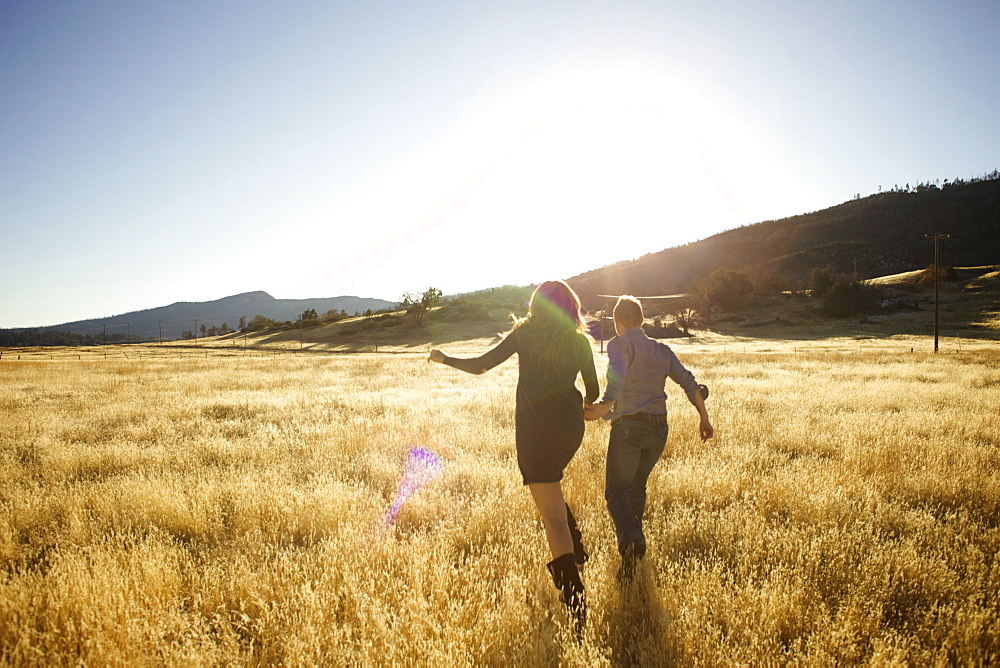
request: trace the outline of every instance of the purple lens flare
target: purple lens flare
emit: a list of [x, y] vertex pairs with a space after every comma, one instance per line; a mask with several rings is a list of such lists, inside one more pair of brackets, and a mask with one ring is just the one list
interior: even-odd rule
[[414, 446], [409, 450], [404, 467], [399, 489], [394, 502], [384, 520], [383, 526], [387, 527], [394, 524], [398, 514], [407, 500], [421, 488], [442, 473], [443, 465], [440, 457], [431, 450], [418, 446]]

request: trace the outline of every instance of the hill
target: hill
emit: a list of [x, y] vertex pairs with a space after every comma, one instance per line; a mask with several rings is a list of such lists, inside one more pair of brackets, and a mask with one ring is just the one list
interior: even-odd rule
[[[941, 264], [953, 266], [980, 266], [1000, 263], [1000, 173], [994, 172], [981, 178], [901, 188], [853, 200], [821, 211], [739, 227], [680, 247], [670, 248], [580, 274], [568, 280], [591, 311], [606, 307], [606, 300], [598, 295], [631, 293], [640, 296], [683, 294], [695, 283], [718, 269], [737, 271], [755, 285], [769, 285], [771, 293], [807, 289], [813, 269], [820, 268], [861, 280], [924, 268], [933, 262], [933, 245], [924, 235], [946, 233], [953, 237], [941, 243]], [[209, 302], [179, 302], [172, 305], [113, 316], [60, 324], [39, 329], [38, 342], [43, 342], [45, 332], [68, 331], [83, 337], [121, 340], [127, 332], [131, 337], [175, 339], [202, 326], [238, 328], [242, 316], [250, 320], [259, 314], [277, 322], [296, 320], [309, 308], [321, 315], [331, 310], [350, 313], [383, 310], [395, 305], [388, 301], [349, 296], [319, 299], [278, 300], [265, 292], [250, 292]], [[525, 288], [507, 287], [465, 295], [466, 302], [505, 300], [524, 304]], [[22, 330], [2, 330], [9, 335]]]
[[[529, 288], [511, 288], [469, 294], [444, 302], [419, 323], [404, 311], [389, 312], [302, 328], [279, 328], [200, 340], [199, 346], [240, 347], [321, 352], [385, 352], [424, 351], [430, 346], [446, 346], [450, 352], [477, 354], [511, 326], [511, 315], [522, 316], [525, 312], [524, 304]], [[718, 313], [710, 323], [699, 323], [692, 328], [690, 342], [764, 340], [811, 341], [834, 339], [925, 339], [933, 334], [934, 285], [920, 282], [921, 272], [915, 271], [881, 277], [868, 281], [877, 291], [882, 305], [876, 304], [873, 313], [836, 317], [825, 311], [826, 302], [803, 291], [747, 296], [736, 308]], [[1000, 341], [1000, 266], [956, 268], [949, 281], [940, 284], [940, 335], [965, 340]], [[669, 336], [668, 328], [650, 328], [651, 337]], [[656, 306], [647, 310], [648, 325], [656, 324]], [[669, 316], [662, 319], [664, 326], [672, 323]], [[588, 317], [595, 322], [597, 313]]]
[[[749, 296], [737, 309], [718, 315], [708, 327], [716, 333], [737, 337], [807, 341], [843, 337], [870, 339], [933, 335], [934, 284], [921, 281], [923, 271], [912, 271], [870, 279], [867, 283], [877, 292], [878, 300], [868, 313], [857, 313], [843, 317], [832, 316], [826, 311], [826, 300], [809, 296], [806, 292], [787, 292], [772, 296]], [[939, 288], [940, 335], [961, 339], [1000, 340], [1000, 265], [976, 267], [958, 267]]]
[[926, 185], [880, 193], [816, 212], [736, 228], [684, 246], [671, 248], [581, 274], [567, 280], [590, 308], [602, 307], [601, 294], [669, 295], [687, 291], [693, 283], [718, 269], [738, 270], [756, 282], [779, 282], [787, 289], [807, 288], [812, 269], [819, 267], [864, 279], [926, 267], [933, 262], [933, 245], [924, 234], [948, 233], [953, 238], [941, 243], [941, 264], [971, 266], [1000, 263], [1000, 174], [995, 172], [979, 180], [946, 182], [944, 186]]
[[170, 305], [107, 317], [71, 322], [37, 329], [39, 332], [54, 331], [68, 331], [86, 336], [99, 337], [105, 334], [124, 334], [128, 332], [132, 337], [158, 339], [161, 333], [164, 340], [178, 339], [186, 331], [194, 332], [204, 325], [208, 328], [226, 325], [235, 330], [243, 316], [248, 321], [260, 314], [278, 322], [298, 319], [307, 309], [314, 309], [321, 315], [329, 311], [345, 311], [349, 314], [371, 310], [376, 311], [394, 306], [394, 302], [353, 296], [305, 299], [277, 299], [263, 291], [254, 291], [205, 302], [178, 302]]

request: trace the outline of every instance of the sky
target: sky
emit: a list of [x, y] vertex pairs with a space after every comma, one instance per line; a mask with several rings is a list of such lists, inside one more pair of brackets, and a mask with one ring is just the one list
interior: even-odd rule
[[363, 2], [296, 0], [45, 1], [0, 0], [0, 328], [43, 326], [261, 290], [283, 299], [352, 295], [394, 300], [433, 286], [447, 294], [561, 278], [711, 236], [734, 227], [815, 211], [899, 185], [978, 176], [1000, 167], [1000, 39], [1000, 2], [985, 1], [647, 1]]

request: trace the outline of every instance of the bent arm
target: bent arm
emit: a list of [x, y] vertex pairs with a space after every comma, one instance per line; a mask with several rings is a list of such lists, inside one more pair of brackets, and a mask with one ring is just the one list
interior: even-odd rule
[[699, 433], [702, 441], [708, 440], [714, 436], [714, 428], [711, 423], [707, 409], [705, 404], [703, 396], [700, 391], [694, 394], [692, 398], [689, 394], [689, 397], [700, 415]]
[[607, 374], [607, 383], [601, 402], [611, 404], [617, 401], [622, 391], [629, 364], [628, 359], [628, 352], [621, 340], [616, 337], [607, 346], [608, 363]]
[[668, 372], [668, 377], [678, 384], [684, 391], [691, 403], [697, 408], [700, 400], [702, 408], [704, 406], [703, 399], [700, 388], [693, 374], [687, 369], [683, 365], [672, 351], [668, 347], [666, 353], [669, 371]]
[[591, 405], [599, 397], [600, 391], [594, 360], [593, 353], [589, 343], [585, 340], [584, 345], [586, 350], [581, 371], [585, 388], [585, 393], [584, 404]]

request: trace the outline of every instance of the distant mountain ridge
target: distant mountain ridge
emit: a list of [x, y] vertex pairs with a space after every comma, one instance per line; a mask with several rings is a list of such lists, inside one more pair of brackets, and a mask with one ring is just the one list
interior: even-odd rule
[[43, 331], [61, 330], [92, 336], [129, 333], [134, 337], [157, 339], [161, 334], [164, 340], [178, 339], [185, 331], [196, 332], [204, 325], [209, 328], [227, 324], [232, 331], [238, 328], [241, 316], [249, 321], [259, 314], [280, 322], [297, 320], [306, 310], [315, 309], [320, 316], [331, 310], [363, 313], [369, 309], [376, 311], [394, 306], [396, 303], [378, 299], [349, 296], [303, 299], [277, 299], [263, 291], [254, 291], [205, 302], [178, 302], [170, 305], [107, 317], [70, 322], [36, 329]]

